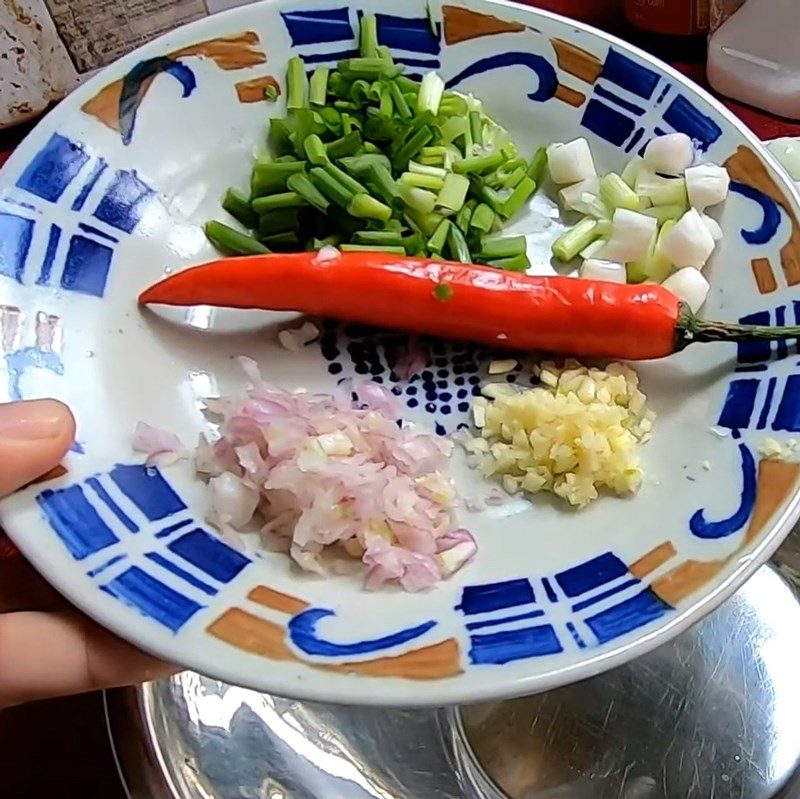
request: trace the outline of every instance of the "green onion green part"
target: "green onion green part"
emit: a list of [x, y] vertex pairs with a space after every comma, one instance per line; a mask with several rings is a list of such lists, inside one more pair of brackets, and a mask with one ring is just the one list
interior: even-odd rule
[[217, 221], [208, 221], [204, 227], [205, 233], [210, 242], [221, 251], [231, 255], [246, 255], [270, 253], [269, 249], [251, 236]]

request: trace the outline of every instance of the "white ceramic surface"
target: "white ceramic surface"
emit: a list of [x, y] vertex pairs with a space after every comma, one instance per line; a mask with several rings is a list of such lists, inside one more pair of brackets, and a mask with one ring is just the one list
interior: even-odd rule
[[[228, 184], [246, 185], [253, 153], [261, 152], [267, 118], [284, 112], [282, 103], [242, 102], [243, 84], [275, 76], [282, 87], [285, 63], [293, 52], [324, 61], [352, 48], [358, 9], [343, 10], [324, 0], [283, 1], [238, 8], [171, 33], [117, 63], [71, 95], [36, 128], [0, 173], [0, 388], [11, 398], [53, 395], [66, 400], [76, 412], [79, 441], [62, 474], [0, 502], [0, 517], [15, 542], [53, 584], [96, 620], [149, 651], [221, 679], [278, 694], [330, 701], [400, 704], [435, 704], [533, 692], [576, 680], [644, 653], [703, 616], [737, 588], [774, 551], [797, 517], [797, 465], [759, 462], [758, 447], [766, 436], [789, 439], [800, 427], [796, 348], [700, 347], [637, 369], [658, 418], [653, 437], [643, 450], [646, 484], [634, 499], [605, 498], [578, 514], [545, 499], [510, 501], [481, 513], [458, 512], [481, 545], [476, 562], [427, 594], [409, 595], [388, 589], [364, 596], [358, 577], [316, 578], [298, 574], [281, 555], [238, 554], [206, 531], [207, 496], [187, 464], [147, 473], [130, 445], [138, 419], [174, 430], [187, 443], [208, 428], [199, 412], [202, 397], [238, 391], [243, 383], [231, 357], [245, 353], [258, 361], [272, 382], [329, 391], [336, 383], [330, 364], [341, 363], [340, 377], [354, 374], [359, 357], [376, 359], [387, 380], [386, 362], [369, 337], [351, 359], [346, 330], [328, 334], [335, 356], [315, 344], [294, 355], [276, 346], [274, 317], [199, 309], [169, 320], [140, 313], [134, 300], [141, 289], [165, 273], [215, 256], [199, 226], [210, 217], [224, 218], [219, 199]], [[457, 88], [476, 93], [529, 156], [539, 144], [585, 135], [602, 171], [617, 169], [657, 131], [684, 130], [697, 139], [707, 159], [728, 165], [735, 182], [730, 199], [715, 213], [726, 234], [707, 271], [713, 287], [705, 311], [709, 317], [795, 323], [800, 247], [796, 191], [761, 145], [722, 107], [675, 72], [622, 43], [555, 16], [510, 4], [477, 0], [434, 8], [439, 35], [432, 35], [423, 2], [397, 5], [379, 0], [357, 7], [378, 13], [381, 36], [402, 62], [436, 69]], [[455, 360], [450, 347], [434, 353], [429, 375], [399, 388], [409, 417], [449, 431], [466, 418], [460, 407], [473, 375], [485, 377], [486, 358]], [[563, 226], [546, 195], [540, 193], [512, 227], [528, 235], [534, 272], [549, 273], [548, 244]], [[463, 493], [475, 492], [478, 480], [457, 456], [452, 470]], [[430, 411], [411, 401], [429, 392]]]

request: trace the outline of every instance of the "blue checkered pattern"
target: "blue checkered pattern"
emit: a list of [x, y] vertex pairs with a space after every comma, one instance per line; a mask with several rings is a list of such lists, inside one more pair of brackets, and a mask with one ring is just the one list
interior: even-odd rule
[[109, 473], [91, 477], [81, 483], [60, 489], [43, 491], [36, 497], [40, 508], [63, 545], [100, 589], [176, 633], [226, 585], [251, 563], [250, 559], [223, 542], [194, 519], [183, 501], [159, 471], [136, 464], [115, 466]]
[[565, 571], [547, 577], [519, 579], [497, 583], [464, 587], [458, 609], [464, 617], [470, 641], [469, 660], [476, 665], [499, 664], [605, 644], [661, 617], [672, 609], [648, 587], [632, 575], [620, 559], [608, 552]]
[[[770, 430], [788, 432], [800, 432], [800, 375], [796, 344], [790, 346], [788, 342], [753, 341], [738, 344], [736, 377], [728, 386], [726, 397], [718, 421], [718, 425], [732, 430], [737, 437], [744, 430]], [[793, 302], [790, 310], [784, 305], [742, 317], [739, 322], [746, 324], [783, 326], [787, 324], [787, 311], [792, 315], [794, 324], [800, 324], [800, 302]]]
[[[313, 9], [282, 12], [282, 17], [293, 46], [307, 64], [334, 64], [340, 60], [358, 56], [356, 33], [359, 19], [363, 12], [345, 7], [334, 9]], [[428, 17], [409, 17], [384, 14], [376, 14], [378, 38], [379, 44], [389, 47], [396, 62], [412, 68], [436, 69], [441, 65], [438, 56], [441, 49], [439, 28], [434, 35]]]
[[[34, 157], [19, 177], [14, 188], [0, 197], [0, 276], [25, 284], [52, 286], [96, 297], [104, 296], [119, 238], [134, 232], [149, 204], [156, 201], [155, 192], [132, 170], [111, 170], [104, 159], [90, 154], [82, 145], [56, 132]], [[67, 213], [67, 226], [44, 221], [42, 215], [54, 204]]]
[[642, 151], [653, 136], [673, 132], [683, 132], [696, 141], [700, 149], [704, 151], [720, 137], [722, 132], [716, 123], [697, 109], [677, 85], [612, 47], [607, 54], [601, 75], [594, 85], [592, 94], [585, 108], [581, 124], [599, 136], [629, 153]]

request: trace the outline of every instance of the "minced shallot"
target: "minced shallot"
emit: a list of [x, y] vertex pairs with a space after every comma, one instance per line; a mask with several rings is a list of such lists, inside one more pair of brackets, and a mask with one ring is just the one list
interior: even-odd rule
[[[213, 523], [228, 540], [242, 532], [259, 532], [267, 549], [287, 552], [302, 569], [323, 574], [335, 571], [336, 562], [360, 560], [366, 567], [366, 587], [372, 589], [386, 583], [398, 582], [407, 592], [427, 589], [464, 566], [477, 552], [472, 534], [456, 525], [453, 511], [457, 495], [445, 472], [454, 444], [410, 423], [398, 423], [395, 398], [380, 385], [368, 382], [342, 386], [330, 395], [286, 390], [264, 381], [254, 360], [239, 358], [249, 382], [244, 397], [208, 399], [206, 408], [222, 417], [219, 440], [212, 444], [202, 435], [195, 455], [195, 470], [209, 482]], [[159, 454], [169, 445], [178, 452], [179, 442], [153, 432], [136, 440], [141, 451], [148, 440]]]

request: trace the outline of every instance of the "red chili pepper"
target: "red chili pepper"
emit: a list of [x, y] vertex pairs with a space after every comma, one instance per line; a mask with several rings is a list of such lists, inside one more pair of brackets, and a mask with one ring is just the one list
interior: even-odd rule
[[671, 292], [656, 284], [627, 285], [573, 278], [529, 276], [482, 266], [397, 256], [377, 252], [345, 252], [331, 259], [320, 259], [317, 253], [271, 254], [221, 259], [171, 275], [141, 293], [139, 303], [179, 306], [208, 305], [247, 309], [286, 310], [441, 337], [475, 342], [496, 348], [637, 360], [659, 358], [676, 352], [692, 342], [798, 338], [800, 328], [768, 328], [709, 322], [698, 319]]

